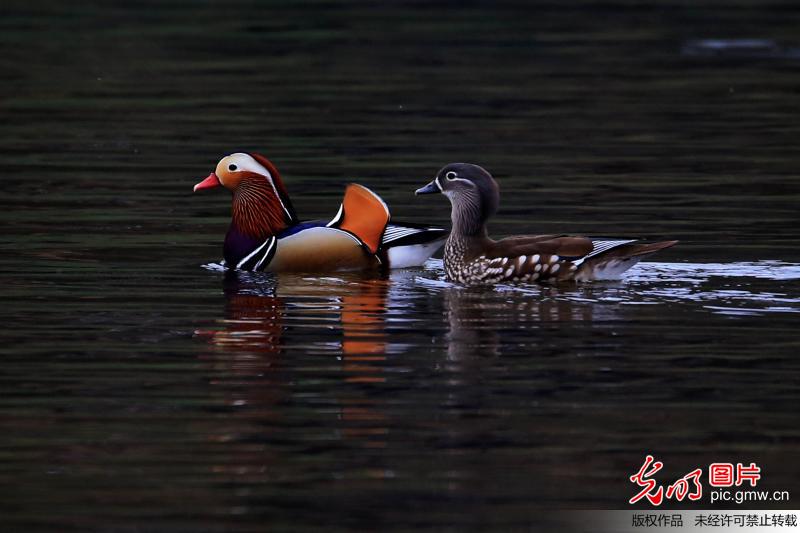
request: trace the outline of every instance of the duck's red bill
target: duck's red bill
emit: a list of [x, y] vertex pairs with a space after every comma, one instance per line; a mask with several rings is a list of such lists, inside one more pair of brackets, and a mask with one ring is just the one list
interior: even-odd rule
[[194, 186], [193, 191], [196, 192], [199, 190], [212, 188], [217, 187], [221, 185], [220, 179], [213, 172], [202, 181], [198, 183]]

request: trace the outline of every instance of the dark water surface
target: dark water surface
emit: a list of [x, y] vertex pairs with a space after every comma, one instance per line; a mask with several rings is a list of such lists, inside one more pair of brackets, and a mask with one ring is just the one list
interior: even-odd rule
[[[536, 4], [292, 3], [166, 1], [136, 3], [4, 2], [0, 10], [1, 320], [4, 340], [0, 349], [0, 524], [5, 531], [208, 531], [314, 529], [513, 529], [540, 525], [543, 509], [624, 508], [636, 489], [627, 479], [651, 452], [665, 462], [664, 483], [712, 462], [759, 462], [763, 488], [800, 491], [798, 407], [800, 403], [800, 264], [798, 152], [800, 100], [800, 5], [793, 2], [545, 2]], [[443, 198], [414, 198], [412, 192], [448, 161], [465, 160], [485, 165], [499, 178], [504, 198], [492, 234], [527, 232], [681, 239], [682, 243], [636, 268], [621, 282], [545, 287], [530, 285], [467, 290], [444, 282], [441, 262], [392, 275], [240, 276], [215, 270], [228, 220], [229, 198], [222, 192], [192, 195], [191, 189], [226, 153], [243, 149], [263, 152], [281, 168], [297, 209], [306, 218], [333, 216], [345, 183], [355, 179], [382, 194], [399, 220], [447, 224], [450, 209]], [[756, 39], [765, 46], [717, 51], [706, 39]]]

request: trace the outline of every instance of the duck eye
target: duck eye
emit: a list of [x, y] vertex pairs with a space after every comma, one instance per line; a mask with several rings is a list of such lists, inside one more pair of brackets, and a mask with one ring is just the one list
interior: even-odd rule
[[229, 171], [236, 171], [238, 167], [234, 164], [230, 164], [228, 168]]
[[445, 176], [448, 180], [452, 180], [456, 178], [457, 176], [456, 172], [452, 171], [448, 171]]

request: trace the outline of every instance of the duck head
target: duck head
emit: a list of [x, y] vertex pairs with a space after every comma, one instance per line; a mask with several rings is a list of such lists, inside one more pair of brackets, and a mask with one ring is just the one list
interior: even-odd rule
[[499, 204], [499, 188], [496, 182], [489, 172], [477, 165], [466, 163], [451, 163], [439, 170], [436, 176], [430, 183], [415, 191], [417, 195], [426, 194], [441, 193], [448, 197], [452, 205], [451, 217], [453, 225], [453, 232], [468, 235], [474, 235], [485, 232], [486, 221], [496, 212]]
[[222, 158], [217, 165], [215, 171], [194, 186], [194, 192], [222, 186], [232, 192], [232, 228], [249, 237], [257, 239], [267, 237], [297, 223], [297, 217], [288, 195], [286, 188], [275, 165], [261, 154], [240, 152], [231, 154]]

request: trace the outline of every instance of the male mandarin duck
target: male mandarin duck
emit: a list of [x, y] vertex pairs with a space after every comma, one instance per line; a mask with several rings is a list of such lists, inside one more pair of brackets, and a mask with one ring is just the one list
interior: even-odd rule
[[486, 284], [515, 281], [584, 281], [596, 279], [615, 279], [643, 258], [655, 252], [675, 245], [678, 241], [637, 244], [635, 240], [614, 240], [552, 235], [528, 236], [514, 236], [495, 241], [488, 237], [486, 222], [497, 210], [499, 203], [499, 187], [490, 173], [475, 164], [454, 163], [443, 167], [429, 184], [417, 190], [416, 194], [443, 193], [452, 203], [452, 229], [445, 245], [444, 259], [445, 273], [449, 280], [466, 284]]
[[355, 184], [348, 185], [337, 215], [330, 221], [300, 222], [289, 198], [288, 192], [276, 167], [265, 157], [255, 153], [234, 153], [221, 159], [212, 173], [194, 187], [194, 191], [222, 186], [232, 192], [232, 220], [224, 242], [224, 265], [230, 268], [252, 271], [286, 271], [305, 272], [366, 269], [379, 267], [402, 268], [420, 266], [440, 248], [447, 236], [447, 230], [412, 224], [391, 222], [389, 209], [380, 197], [365, 187]]

